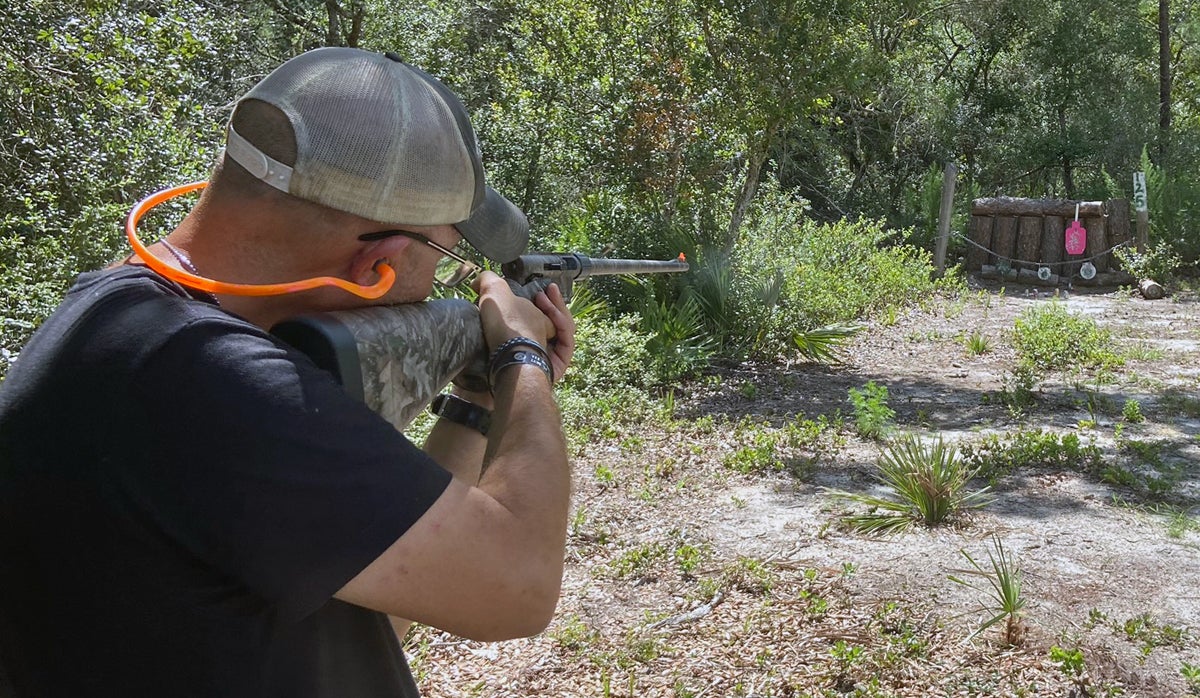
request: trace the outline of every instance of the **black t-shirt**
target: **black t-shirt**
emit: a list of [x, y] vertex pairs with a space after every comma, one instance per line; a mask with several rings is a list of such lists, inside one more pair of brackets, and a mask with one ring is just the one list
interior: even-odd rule
[[450, 475], [302, 355], [258, 328], [142, 268], [128, 266], [81, 276], [63, 304], [25, 347], [0, 389], [0, 657], [19, 696], [288, 696], [415, 696], [415, 686], [386, 616], [330, 598], [417, 520], [446, 488]]

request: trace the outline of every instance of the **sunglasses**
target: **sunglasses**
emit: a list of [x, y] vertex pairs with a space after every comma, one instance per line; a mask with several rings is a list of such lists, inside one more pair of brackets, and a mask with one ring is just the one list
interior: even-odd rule
[[454, 288], [473, 279], [483, 268], [466, 257], [467, 249], [466, 243], [461, 241], [451, 250], [418, 233], [401, 230], [386, 230], [359, 235], [358, 240], [366, 242], [378, 241], [396, 236], [403, 236], [422, 243], [435, 250], [441, 255], [436, 265], [434, 279], [436, 283], [447, 288]]

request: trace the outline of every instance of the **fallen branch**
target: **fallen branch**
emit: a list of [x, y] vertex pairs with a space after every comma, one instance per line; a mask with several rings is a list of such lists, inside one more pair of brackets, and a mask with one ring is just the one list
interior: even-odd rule
[[672, 627], [697, 620], [709, 614], [713, 609], [717, 605], [723, 600], [723, 593], [717, 592], [709, 602], [700, 606], [686, 613], [680, 614], [656, 622], [648, 626], [652, 629], [656, 629], [663, 626]]

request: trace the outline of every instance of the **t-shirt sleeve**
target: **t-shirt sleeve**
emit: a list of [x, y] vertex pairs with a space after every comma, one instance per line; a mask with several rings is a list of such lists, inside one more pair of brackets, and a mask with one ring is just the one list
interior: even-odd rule
[[375, 559], [423, 515], [448, 485], [452, 476], [376, 414], [346, 394], [332, 377], [300, 354], [266, 335], [215, 320], [193, 322], [146, 357], [132, 398], [144, 408], [145, 424], [135, 425], [128, 448], [145, 450], [119, 470], [122, 487], [134, 506], [152, 519], [153, 525], [196, 558], [234, 578], [274, 605], [282, 618], [300, 618], [317, 609], [340, 588]]

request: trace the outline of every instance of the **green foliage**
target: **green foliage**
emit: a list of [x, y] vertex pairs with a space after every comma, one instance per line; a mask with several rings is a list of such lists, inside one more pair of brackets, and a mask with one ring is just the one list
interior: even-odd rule
[[965, 443], [961, 447], [964, 460], [982, 476], [993, 482], [1018, 471], [1036, 468], [1058, 469], [1083, 472], [1097, 472], [1104, 461], [1101, 450], [1093, 444], [1083, 444], [1076, 433], [1061, 434], [1037, 429], [1023, 429], [1015, 432], [987, 435], [979, 443]]
[[1161, 240], [1152, 244], [1145, 250], [1140, 252], [1130, 247], [1117, 248], [1113, 254], [1120, 263], [1120, 267], [1136, 279], [1151, 279], [1164, 284], [1169, 282], [1173, 275], [1182, 265], [1182, 258], [1165, 242]]
[[892, 492], [889, 496], [831, 491], [830, 495], [838, 499], [868, 506], [872, 510], [865, 514], [851, 514], [841, 517], [853, 530], [870, 534], [885, 534], [902, 532], [918, 522], [931, 527], [946, 523], [956, 511], [985, 506], [991, 500], [986, 488], [967, 492], [966, 487], [978, 471], [967, 466], [955, 447], [939, 438], [931, 442], [923, 442], [916, 436], [906, 435], [887, 447], [878, 464], [878, 481]]
[[1026, 603], [1021, 587], [1022, 573], [1010, 554], [1005, 551], [1002, 541], [994, 533], [991, 538], [992, 546], [987, 551], [989, 563], [986, 567], [982, 565], [964, 549], [960, 551], [970, 565], [968, 569], [955, 570], [960, 576], [950, 575], [950, 580], [984, 593], [985, 597], [979, 603], [986, 617], [970, 637], [974, 637], [1000, 622], [1004, 622], [1004, 642], [1010, 646], [1018, 646], [1023, 642], [1025, 631], [1020, 618]]
[[626, 579], [639, 579], [649, 577], [657, 566], [671, 557], [671, 551], [665, 543], [661, 541], [637, 545], [625, 551], [609, 564], [609, 568], [616, 577]]
[[443, 79], [464, 98], [478, 133], [490, 181], [530, 214], [534, 248], [562, 248], [627, 257], [669, 258], [686, 251], [695, 268], [686, 278], [655, 281], [653, 297], [619, 282], [594, 283], [615, 314], [638, 313], [650, 337], [653, 381], [668, 381], [695, 371], [714, 356], [776, 358], [826, 348], [812, 331], [890, 312], [934, 292], [928, 261], [944, 163], [952, 159], [961, 164], [953, 230], [963, 231], [968, 203], [979, 192], [1095, 198], [1126, 194], [1130, 171], [1146, 170], [1157, 263], [1197, 260], [1200, 238], [1192, 224], [1200, 209], [1200, 120], [1194, 118], [1200, 63], [1186, 50], [1194, 21], [1175, 26], [1174, 122], [1170, 135], [1154, 132], [1158, 101], [1152, 66], [1157, 45], [1142, 16], [1115, 0], [881, 3], [650, 1], [638, 3], [508, 0], [486, 5], [464, 1], [284, 3], [15, 0], [0, 18], [0, 116], [6, 125], [0, 183], [0, 374], [75, 275], [121, 255], [120, 222], [133, 201], [156, 188], [204, 176], [214, 159], [230, 104], [254, 79], [296, 52], [328, 43], [394, 51]]
[[978, 330], [974, 330], [965, 338], [964, 343], [966, 349], [969, 355], [975, 356], [985, 354], [991, 352], [991, 345], [988, 337]]
[[1165, 646], [1182, 647], [1185, 642], [1191, 638], [1186, 629], [1159, 622], [1148, 613], [1144, 613], [1128, 619], [1120, 624], [1114, 624], [1115, 628], [1129, 640], [1139, 644], [1143, 655], [1148, 655], [1157, 647]]
[[1141, 409], [1140, 403], [1136, 399], [1130, 398], [1123, 403], [1122, 414], [1124, 420], [1129, 423], [1141, 423], [1145, 419]]
[[831, 364], [839, 362], [838, 350], [851, 338], [858, 334], [862, 328], [854, 325], [835, 325], [798, 332], [793, 336], [793, 341], [800, 356], [809, 361], [824, 364]]
[[747, 418], [738, 423], [734, 430], [735, 449], [721, 460], [724, 466], [742, 474], [750, 474], [771, 472], [781, 470], [784, 466], [778, 455], [780, 436], [778, 431]]
[[227, 105], [243, 86], [235, 78], [260, 72], [261, 62], [275, 63], [274, 57], [258, 54], [251, 43], [260, 19], [223, 0], [202, 5], [175, 0], [138, 3], [20, 0], [8, 5], [0, 18], [0, 118], [6, 125], [1, 141], [6, 157], [0, 159], [0, 377], [18, 350], [80, 272], [98, 268], [121, 255], [124, 244], [120, 225], [133, 202], [159, 188], [204, 177], [214, 157]]
[[565, 619], [555, 624], [553, 628], [548, 631], [547, 635], [563, 648], [573, 652], [584, 652], [590, 649], [592, 645], [600, 639], [600, 634], [595, 630], [591, 628], [576, 614], [572, 614]]
[[823, 350], [850, 333], [853, 322], [897, 305], [902, 305], [933, 293], [929, 254], [894, 241], [894, 236], [879, 223], [870, 221], [815, 224], [802, 218], [802, 204], [768, 188], [760, 196], [760, 207], [748, 221], [744, 245], [736, 250], [732, 263], [732, 302], [727, 306], [741, 337], [753, 338], [749, 353], [769, 357], [796, 352], [825, 359], [833, 357]]
[[716, 350], [719, 339], [708, 332], [702, 320], [700, 306], [693, 298], [687, 297], [674, 302], [656, 301], [651, 297], [643, 307], [641, 326], [650, 338], [646, 345], [646, 353], [652, 360], [652, 375], [660, 382], [667, 383], [695, 373], [706, 366]]
[[625, 315], [612, 320], [601, 317], [581, 318], [577, 321], [576, 348], [571, 368], [562, 382], [565, 389], [581, 392], [601, 391], [610, 392], [631, 388], [642, 389], [651, 383], [654, 375], [654, 360], [649, 349], [653, 337], [639, 329], [640, 319], [635, 315]]
[[1072, 677], [1078, 677], [1083, 675], [1085, 669], [1084, 656], [1082, 650], [1078, 648], [1067, 649], [1056, 645], [1050, 647], [1049, 654], [1051, 661], [1058, 665], [1061, 671], [1065, 674]]
[[1013, 336], [1013, 342], [1021, 365], [1038, 374], [1055, 371], [1068, 371], [1083, 368], [1107, 368], [1123, 364], [1123, 357], [1114, 349], [1111, 333], [1098, 327], [1094, 320], [1071, 313], [1060, 303], [1048, 303], [1035, 306], [1023, 311], [1016, 321]]
[[723, 585], [735, 587], [744, 592], [755, 595], [763, 595], [770, 591], [777, 582], [776, 574], [772, 570], [768, 564], [758, 559], [749, 557], [739, 557], [736, 561], [725, 568], [722, 575]]
[[1194, 665], [1183, 661], [1180, 672], [1184, 678], [1190, 693], [1194, 695], [1200, 695], [1200, 665]]
[[896, 413], [887, 406], [888, 392], [886, 386], [877, 384], [873, 381], [869, 381], [862, 389], [852, 388], [848, 390], [849, 399], [853, 407], [853, 411], [857, 433], [864, 438], [873, 439], [883, 438], [889, 429]]
[[[1145, 171], [1152, 247], [1144, 252], [1148, 259], [1138, 259], [1144, 266], [1140, 270], [1149, 276], [1143, 276], [1127, 267], [1129, 272], [1140, 278], [1152, 278], [1165, 284], [1171, 273], [1184, 257], [1194, 263], [1200, 258], [1200, 238], [1194, 232], [1194, 222], [1200, 213], [1200, 180], [1191, 167], [1177, 167], [1170, 170], [1151, 160], [1148, 148], [1141, 153], [1140, 170]], [[1191, 154], [1194, 158], [1196, 145], [1193, 141]], [[1126, 259], [1119, 255], [1123, 265]]]

